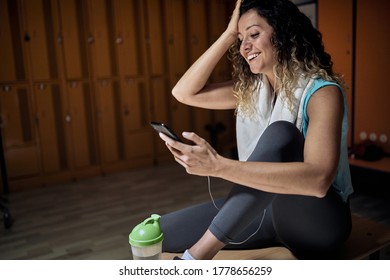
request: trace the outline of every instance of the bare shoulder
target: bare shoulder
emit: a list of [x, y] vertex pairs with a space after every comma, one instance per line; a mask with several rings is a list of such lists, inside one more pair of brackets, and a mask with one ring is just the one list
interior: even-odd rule
[[344, 101], [342, 92], [339, 87], [333, 85], [329, 85], [321, 88], [316, 91], [310, 99], [308, 106], [308, 113], [309, 117], [313, 115], [325, 113], [326, 112], [331, 113], [331, 112], [335, 113], [337, 112], [342, 114], [344, 106]]
[[306, 162], [314, 163], [333, 175], [336, 169], [339, 157], [339, 152], [341, 137], [341, 133], [343, 114], [343, 94], [337, 86], [327, 86], [320, 89], [312, 95], [308, 103], [307, 112], [309, 119], [308, 127], [306, 137], [304, 155]]

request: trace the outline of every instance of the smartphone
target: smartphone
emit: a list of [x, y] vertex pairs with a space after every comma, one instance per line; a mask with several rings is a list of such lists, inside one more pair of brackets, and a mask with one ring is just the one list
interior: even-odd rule
[[173, 139], [180, 142], [183, 142], [180, 137], [177, 136], [173, 131], [173, 130], [169, 128], [166, 124], [157, 122], [150, 122], [150, 125], [158, 132], [164, 133], [164, 134]]

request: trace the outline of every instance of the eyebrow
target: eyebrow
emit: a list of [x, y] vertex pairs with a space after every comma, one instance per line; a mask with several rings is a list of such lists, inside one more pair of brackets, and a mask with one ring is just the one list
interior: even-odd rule
[[260, 25], [258, 24], [253, 24], [249, 26], [244, 30], [249, 30], [251, 28], [257, 26], [255, 27], [260, 27]]

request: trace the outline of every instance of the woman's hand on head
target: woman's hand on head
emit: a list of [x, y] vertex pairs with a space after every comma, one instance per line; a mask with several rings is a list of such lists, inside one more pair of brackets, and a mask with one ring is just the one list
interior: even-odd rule
[[160, 132], [160, 138], [165, 141], [166, 145], [170, 151], [173, 155], [176, 161], [186, 169], [187, 173], [195, 175], [204, 176], [215, 176], [217, 172], [218, 168], [218, 160], [220, 156], [218, 154], [211, 146], [207, 141], [200, 137], [196, 134], [192, 132], [184, 132], [183, 137], [190, 141], [194, 143], [194, 145], [190, 145], [176, 141], [165, 135]]
[[242, 1], [243, 0], [237, 0], [236, 3], [235, 8], [233, 12], [229, 23], [226, 31], [235, 36], [239, 35], [238, 34], [238, 25], [240, 9]]

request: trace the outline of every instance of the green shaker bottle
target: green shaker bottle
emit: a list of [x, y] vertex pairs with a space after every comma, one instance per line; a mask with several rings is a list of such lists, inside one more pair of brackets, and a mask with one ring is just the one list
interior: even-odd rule
[[159, 220], [160, 220], [160, 216], [156, 214], [152, 214], [149, 218], [146, 219], [141, 223], [134, 227], [132, 231], [129, 235], [129, 245], [130, 243], [134, 261], [135, 260], [157, 260], [161, 259], [162, 245], [163, 238], [163, 234], [161, 230]]

